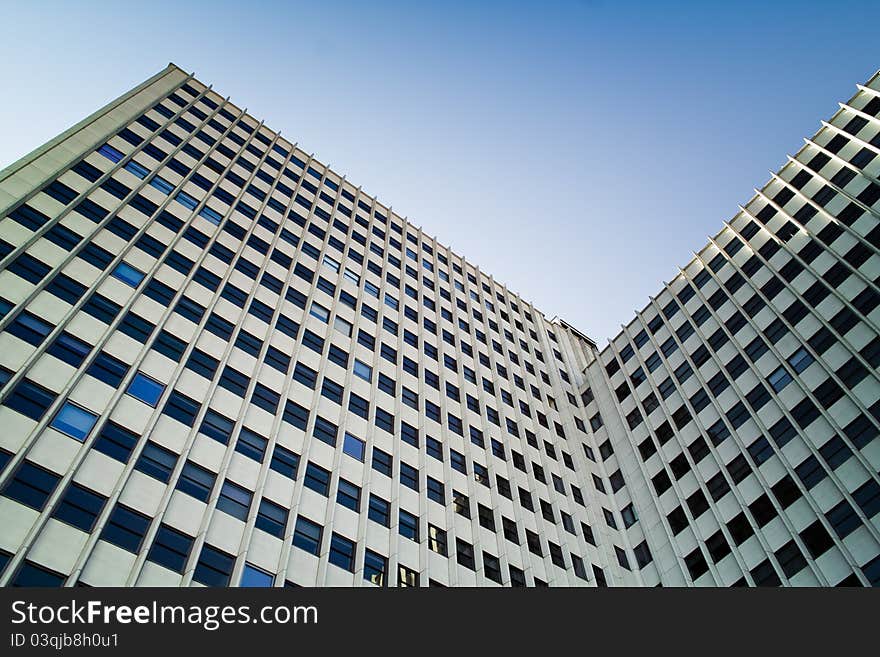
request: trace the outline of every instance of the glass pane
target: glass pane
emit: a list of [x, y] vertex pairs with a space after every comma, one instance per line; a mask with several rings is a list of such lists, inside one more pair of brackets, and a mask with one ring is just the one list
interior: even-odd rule
[[137, 287], [144, 278], [144, 274], [138, 270], [124, 262], [122, 262], [113, 270], [113, 276], [132, 287]]
[[138, 372], [128, 387], [127, 394], [128, 394], [152, 406], [155, 406], [164, 390], [164, 386], [153, 380]]
[[240, 587], [272, 587], [274, 578], [273, 576], [248, 564], [245, 564], [240, 583]]
[[97, 419], [96, 415], [82, 408], [75, 405], [67, 401], [55, 417], [51, 425], [54, 428], [82, 441], [86, 437], [93, 427]]
[[361, 461], [364, 461], [365, 446], [364, 442], [348, 433], [346, 433], [344, 439], [344, 453], [345, 453]]

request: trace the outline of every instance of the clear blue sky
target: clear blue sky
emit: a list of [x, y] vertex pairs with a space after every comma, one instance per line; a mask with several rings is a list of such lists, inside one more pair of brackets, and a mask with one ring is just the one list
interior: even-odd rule
[[172, 61], [196, 75], [332, 167], [551, 315], [559, 315], [603, 344], [722, 226], [781, 163], [880, 66], [880, 3], [839, 1], [687, 3], [589, 1], [571, 2], [223, 2], [0, 2], [5, 34], [0, 43], [0, 79], [5, 103], [0, 104], [0, 167], [6, 166]]

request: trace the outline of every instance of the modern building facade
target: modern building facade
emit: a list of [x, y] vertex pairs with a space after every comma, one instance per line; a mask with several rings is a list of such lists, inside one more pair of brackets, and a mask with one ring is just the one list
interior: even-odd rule
[[177, 586], [487, 586], [880, 585], [879, 303], [880, 75], [869, 81], [604, 350], [560, 319], [548, 319], [534, 306], [176, 66], [170, 66], [0, 174], [0, 585]]

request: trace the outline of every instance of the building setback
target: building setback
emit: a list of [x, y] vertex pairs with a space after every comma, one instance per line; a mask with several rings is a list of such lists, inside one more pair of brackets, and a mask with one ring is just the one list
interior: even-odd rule
[[880, 384], [880, 291], [880, 73], [862, 87], [604, 350], [561, 319], [548, 319], [536, 308], [173, 64], [0, 173], [0, 488], [0, 585], [183, 586], [489, 586], [880, 585]]

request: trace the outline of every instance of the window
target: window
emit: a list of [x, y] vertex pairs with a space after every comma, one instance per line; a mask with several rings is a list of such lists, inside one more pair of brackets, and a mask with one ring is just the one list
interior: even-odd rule
[[128, 387], [126, 393], [139, 400], [153, 407], [156, 406], [165, 388], [165, 386], [140, 372], [137, 372]]
[[393, 457], [389, 454], [379, 449], [374, 447], [372, 451], [372, 468], [377, 471], [389, 477], [392, 477], [392, 469]]
[[400, 564], [398, 566], [398, 587], [404, 588], [405, 587], [419, 587], [419, 574], [414, 570]]
[[787, 360], [796, 373], [800, 374], [802, 372], [812, 363], [814, 359], [804, 347], [801, 347], [792, 354]]
[[398, 530], [400, 535], [417, 543], [419, 542], [419, 522], [418, 517], [400, 508], [399, 513], [399, 523]]
[[769, 375], [767, 379], [774, 391], [779, 392], [784, 388], [792, 381], [792, 377], [784, 367], [780, 366]]
[[49, 348], [47, 352], [55, 356], [61, 360], [75, 367], [79, 367], [91, 350], [91, 345], [88, 344], [66, 332], [62, 332]]
[[277, 444], [274, 449], [272, 458], [269, 468], [285, 476], [295, 480], [299, 462], [299, 455]]
[[48, 408], [55, 400], [55, 394], [48, 390], [24, 378], [13, 390], [3, 404], [35, 420], [40, 420]]
[[475, 570], [475, 564], [473, 546], [469, 543], [468, 543], [458, 538], [456, 540], [456, 552], [457, 562], [461, 565], [471, 570]]
[[116, 163], [122, 160], [124, 156], [121, 152], [106, 143], [100, 147], [96, 150], [101, 154], [109, 159], [113, 162]]
[[330, 311], [326, 308], [316, 302], [312, 302], [310, 310], [310, 315], [316, 318], [325, 323], [329, 322], [329, 317]]
[[527, 544], [530, 551], [538, 556], [543, 556], [543, 553], [541, 545], [540, 537], [535, 533], [530, 530], [526, 529]]
[[326, 470], [312, 463], [307, 465], [304, 483], [305, 486], [313, 490], [326, 497], [329, 493], [329, 489], [330, 473]]
[[94, 426], [97, 419], [96, 415], [67, 400], [54, 418], [50, 426], [80, 441], [84, 441]]
[[318, 557], [322, 540], [323, 527], [309, 520], [302, 516], [299, 516], [296, 523], [293, 538], [293, 545]]
[[190, 461], [187, 461], [179, 477], [176, 489], [181, 491], [203, 502], [207, 502], [214, 484], [216, 474]]
[[54, 512], [52, 517], [87, 532], [91, 532], [97, 517], [101, 512], [106, 501], [105, 497], [75, 483], [71, 483]]
[[[561, 547], [553, 543], [548, 541], [550, 555], [553, 563], [560, 568], [566, 568], [566, 564], [564, 556]], [[620, 548], [615, 548], [618, 550]]]
[[354, 542], [334, 532], [331, 537], [330, 548], [328, 556], [328, 561], [333, 564], [350, 572], [353, 572], [355, 546]]
[[32, 563], [25, 561], [13, 580], [11, 582], [12, 587], [61, 587], [66, 579], [64, 575], [38, 566]]
[[484, 551], [482, 554], [483, 558], [484, 572], [487, 578], [501, 584], [503, 583], [499, 559], [496, 557]]
[[278, 538], [284, 538], [284, 534], [287, 522], [288, 512], [286, 508], [265, 498], [261, 500], [255, 523], [255, 527], [269, 534]]
[[338, 484], [336, 502], [341, 505], [352, 510], [358, 514], [360, 511], [360, 505], [361, 489], [357, 486], [346, 480], [340, 478]]
[[114, 388], [118, 387], [128, 370], [128, 366], [120, 360], [102, 351], [98, 355], [86, 373]]
[[349, 399], [349, 410], [359, 416], [365, 419], [369, 419], [369, 403], [367, 400], [352, 392]]
[[258, 462], [262, 462], [265, 452], [267, 446], [268, 440], [247, 427], [242, 427], [237, 441], [235, 447], [235, 451]]
[[418, 492], [419, 490], [418, 474], [419, 474], [417, 469], [405, 463], [400, 463], [400, 483]]
[[250, 564], [246, 563], [243, 570], [239, 585], [240, 587], [263, 588], [272, 587], [274, 583], [274, 576]]
[[441, 482], [429, 476], [427, 479], [427, 492], [428, 498], [442, 505], [446, 505], [445, 496], [445, 485]]
[[829, 511], [825, 515], [828, 520], [837, 534], [839, 538], [843, 539], [861, 525], [861, 522], [854, 510], [847, 500], [843, 500]]
[[217, 504], [217, 509], [246, 522], [252, 498], [252, 492], [227, 480], [223, 484]]
[[105, 526], [100, 538], [130, 552], [135, 553], [139, 551], [141, 543], [150, 523], [150, 518], [121, 505], [117, 505], [111, 514]]
[[390, 527], [390, 503], [382, 498], [371, 493], [369, 500], [368, 511], [368, 518], [385, 527]]
[[496, 528], [494, 516], [494, 512], [489, 508], [481, 504], [478, 504], [478, 517], [480, 525], [489, 530], [495, 532]]
[[113, 276], [131, 287], [136, 288], [142, 281], [144, 277], [144, 273], [140, 271], [123, 261], [118, 264], [112, 273]]
[[343, 452], [362, 462], [364, 461], [365, 453], [365, 442], [346, 432], [344, 436], [343, 448]]
[[364, 559], [363, 577], [367, 581], [379, 586], [383, 587], [387, 585], [387, 558], [366, 548]]
[[186, 564], [194, 539], [167, 525], [161, 524], [152, 546], [146, 559], [178, 573], [182, 573]]
[[428, 524], [428, 546], [432, 551], [445, 557], [448, 555], [447, 538], [447, 533], [443, 530], [433, 525]]
[[192, 427], [196, 416], [200, 410], [201, 404], [181, 393], [175, 390], [171, 394], [168, 399], [162, 413], [188, 426]]
[[178, 459], [178, 455], [150, 441], [144, 447], [138, 460], [135, 465], [135, 469], [164, 483], [167, 483]]
[[372, 373], [372, 368], [365, 363], [361, 361], [356, 359], [354, 362], [354, 374], [359, 377], [367, 381], [371, 381]]
[[224, 587], [228, 585], [235, 560], [233, 556], [223, 552], [205, 543], [203, 547], [193, 575], [193, 580], [208, 586]]
[[335, 447], [336, 443], [338, 428], [336, 425], [319, 416], [316, 419], [313, 434], [315, 437], [331, 446]]

